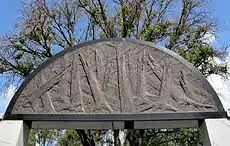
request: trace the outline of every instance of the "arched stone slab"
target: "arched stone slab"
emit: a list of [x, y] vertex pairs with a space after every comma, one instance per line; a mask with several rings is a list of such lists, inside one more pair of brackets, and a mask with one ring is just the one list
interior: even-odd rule
[[97, 115], [104, 115], [101, 119], [108, 120], [112, 115], [116, 115], [114, 118], [118, 120], [131, 120], [140, 119], [143, 115], [148, 115], [148, 120], [156, 119], [157, 120], [184, 119], [200, 119], [218, 117], [225, 117], [223, 108], [217, 95], [208, 82], [197, 69], [184, 59], [178, 55], [164, 48], [143, 41], [126, 39], [106, 39], [81, 44], [61, 52], [48, 60], [36, 69], [23, 83], [14, 96], [5, 114], [5, 118], [23, 119], [27, 114], [36, 119], [38, 115], [42, 115], [47, 118], [53, 118], [46, 115], [58, 115], [65, 119], [72, 119], [69, 117], [73, 115], [86, 119], [100, 119]]

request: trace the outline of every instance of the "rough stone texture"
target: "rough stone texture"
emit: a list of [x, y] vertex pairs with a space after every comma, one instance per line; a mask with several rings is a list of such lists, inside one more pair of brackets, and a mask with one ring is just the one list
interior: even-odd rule
[[21, 113], [25, 114], [28, 113], [135, 113], [174, 112], [195, 112], [218, 111], [215, 103], [209, 90], [194, 72], [176, 58], [163, 51], [147, 45], [126, 41], [106, 41], [83, 46], [79, 48], [68, 51], [63, 55], [59, 57], [38, 72], [22, 91], [18, 99], [13, 107], [12, 113], [16, 114]]

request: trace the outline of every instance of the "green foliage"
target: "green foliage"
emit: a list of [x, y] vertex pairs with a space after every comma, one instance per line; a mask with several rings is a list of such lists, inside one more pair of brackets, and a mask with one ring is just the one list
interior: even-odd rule
[[79, 136], [76, 131], [77, 130], [67, 130], [59, 137], [58, 138], [58, 145], [63, 146], [77, 146], [81, 145], [81, 141]]
[[196, 46], [188, 50], [184, 50], [184, 48], [179, 46], [178, 48], [179, 54], [189, 61], [190, 62], [196, 67], [200, 67], [200, 71], [206, 76], [210, 75], [211, 74], [227, 74], [227, 65], [218, 64], [211, 60], [215, 57], [218, 57], [222, 55], [222, 52], [215, 50], [212, 46], [208, 45], [206, 45], [200, 44], [202, 45]]
[[169, 28], [170, 30], [171, 24], [172, 26], [171, 22], [167, 21], [165, 22], [159, 23], [153, 26], [153, 25], [148, 26], [143, 32], [140, 36], [140, 38], [144, 38], [146, 41], [155, 42], [162, 38], [163, 38], [169, 35], [170, 33]]
[[[62, 132], [62, 133], [58, 138], [58, 145], [63, 146], [77, 146], [85, 143], [85, 142], [88, 144], [88, 141], [94, 141], [92, 142], [95, 143], [102, 143], [102, 136], [104, 132], [101, 130], [66, 130]], [[88, 138], [88, 140], [87, 142], [85, 140], [85, 138]]]
[[1, 61], [0, 63], [0, 74], [4, 72], [5, 72], [5, 68], [3, 64], [2, 63]]
[[57, 130], [45, 129], [41, 130], [37, 130], [31, 129], [30, 134], [28, 140], [28, 145], [31, 146], [35, 146], [33, 145], [38, 144], [40, 146], [45, 146], [53, 144], [53, 143], [58, 140], [57, 139], [60, 134], [61, 133]]
[[201, 146], [202, 144], [200, 140], [200, 135], [198, 129], [186, 128], [183, 128], [179, 129], [162, 129], [138, 130], [130, 130], [127, 132], [126, 145], [139, 146], [139, 145], [144, 146], [179, 146], [183, 145], [184, 146]]

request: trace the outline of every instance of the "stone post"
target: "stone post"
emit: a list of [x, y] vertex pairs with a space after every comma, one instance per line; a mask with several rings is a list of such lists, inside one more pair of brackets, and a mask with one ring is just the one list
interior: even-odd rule
[[0, 145], [3, 146], [27, 146], [28, 138], [30, 129], [28, 123], [25, 122], [21, 120], [4, 120], [0, 121]]

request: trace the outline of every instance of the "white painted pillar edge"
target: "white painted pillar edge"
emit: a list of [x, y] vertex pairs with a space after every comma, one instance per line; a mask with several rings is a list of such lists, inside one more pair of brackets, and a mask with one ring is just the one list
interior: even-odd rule
[[230, 146], [230, 120], [229, 120], [225, 118], [220, 118], [222, 119], [205, 119], [200, 128], [201, 128], [201, 134], [204, 146]]
[[225, 112], [227, 112], [227, 117], [230, 118], [230, 109], [229, 109]]
[[28, 137], [30, 128], [29, 128], [27, 124], [21, 120], [3, 120], [1, 121], [0, 122], [0, 146], [27, 146]]

